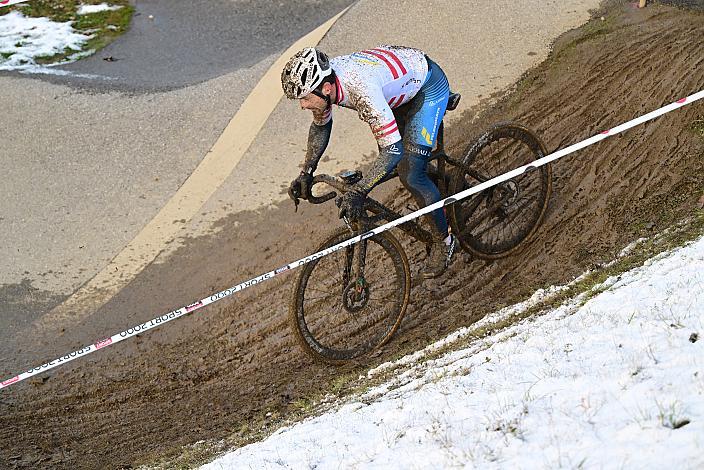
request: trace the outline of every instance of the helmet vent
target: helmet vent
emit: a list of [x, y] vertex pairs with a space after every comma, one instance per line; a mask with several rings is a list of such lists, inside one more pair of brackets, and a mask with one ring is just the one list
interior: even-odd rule
[[288, 98], [293, 99], [299, 99], [305, 96], [319, 86], [323, 79], [333, 73], [328, 57], [324, 53], [313, 48], [305, 48], [291, 58], [284, 68], [281, 77], [283, 90]]

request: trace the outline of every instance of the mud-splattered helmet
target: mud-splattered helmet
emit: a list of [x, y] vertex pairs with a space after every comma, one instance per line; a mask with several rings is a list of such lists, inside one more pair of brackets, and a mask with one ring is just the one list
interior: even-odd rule
[[290, 59], [283, 69], [281, 77], [282, 87], [285, 94], [289, 99], [299, 99], [305, 96], [318, 87], [325, 77], [329, 76], [332, 72], [327, 55], [322, 52], [310, 47], [308, 47], [297, 53]]

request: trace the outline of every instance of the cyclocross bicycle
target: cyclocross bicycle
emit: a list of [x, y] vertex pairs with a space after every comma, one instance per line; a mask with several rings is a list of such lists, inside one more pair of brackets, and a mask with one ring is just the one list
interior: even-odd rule
[[[340, 363], [361, 357], [384, 345], [399, 327], [409, 302], [411, 287], [411, 274], [406, 252], [394, 234], [386, 231], [306, 264], [296, 280], [290, 305], [290, 319], [298, 341], [306, 352], [315, 359], [330, 363]], [[475, 257], [490, 260], [502, 258], [516, 252], [535, 232], [543, 219], [551, 192], [551, 167], [544, 165], [445, 207], [451, 231], [458, 239], [463, 250]], [[456, 160], [444, 152], [443, 126], [441, 122], [429, 174], [436, 183], [443, 198], [457, 193], [547, 155], [546, 145], [531, 130], [517, 123], [505, 122], [492, 126], [470, 145], [461, 159]], [[368, 196], [364, 207], [366, 215], [355, 223], [338, 229], [328, 236], [316, 251], [320, 251], [344, 241], [383, 222], [397, 219], [403, 216]], [[338, 177], [321, 174], [314, 177], [313, 184], [325, 183], [343, 194], [363, 177], [360, 171], [344, 173]], [[429, 248], [432, 241], [431, 233], [414, 220], [397, 227]], [[319, 205], [338, 196], [334, 191], [319, 197], [311, 196], [307, 201]], [[447, 110], [455, 109], [459, 100], [459, 94], [452, 94]], [[398, 175], [394, 171], [385, 181]]]

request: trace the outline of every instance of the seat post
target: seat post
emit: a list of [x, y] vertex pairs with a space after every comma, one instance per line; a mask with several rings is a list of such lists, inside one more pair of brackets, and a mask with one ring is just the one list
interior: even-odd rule
[[438, 131], [438, 133], [436, 141], [436, 145], [434, 151], [437, 153], [444, 153], [444, 122], [441, 122]]

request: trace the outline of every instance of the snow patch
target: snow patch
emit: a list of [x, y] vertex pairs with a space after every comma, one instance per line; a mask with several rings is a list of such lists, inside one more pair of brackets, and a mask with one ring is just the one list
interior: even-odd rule
[[[0, 70], [20, 70], [40, 67], [34, 60], [38, 57], [56, 55], [70, 49], [78, 51], [82, 50], [86, 42], [93, 36], [79, 33], [74, 30], [71, 22], [55, 22], [43, 17], [37, 18], [26, 17], [20, 12], [14, 11], [0, 17]], [[87, 51], [69, 56], [63, 63], [69, 63], [87, 54]]]
[[111, 5], [104, 3], [100, 4], [94, 5], [81, 5], [77, 11], [77, 15], [83, 15], [95, 13], [105, 11], [113, 11], [122, 8], [122, 6], [116, 5]]

